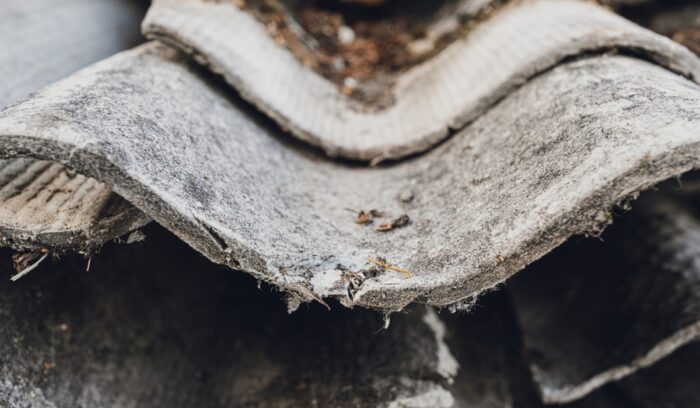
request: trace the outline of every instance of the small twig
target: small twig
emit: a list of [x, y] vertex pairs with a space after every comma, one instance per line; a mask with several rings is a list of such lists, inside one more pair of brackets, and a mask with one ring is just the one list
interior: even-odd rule
[[49, 254], [48, 252], [41, 257], [41, 258], [31, 265], [24, 269], [22, 271], [11, 277], [11, 281], [16, 281], [30, 272], [40, 265], [48, 256]]
[[378, 266], [385, 269], [394, 271], [402, 274], [404, 277], [409, 278], [413, 276], [413, 274], [409, 271], [393, 265], [387, 263], [383, 261], [371, 258], [368, 258], [369, 262], [373, 263]]

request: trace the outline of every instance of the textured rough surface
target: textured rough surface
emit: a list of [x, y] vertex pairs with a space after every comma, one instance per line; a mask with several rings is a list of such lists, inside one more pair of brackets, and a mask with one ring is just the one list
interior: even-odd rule
[[75, 250], [86, 252], [99, 248], [104, 242], [123, 235], [147, 223], [149, 218], [96, 180], [75, 173], [56, 163], [29, 159], [0, 160], [0, 243], [4, 247], [12, 247], [19, 250], [40, 248], [56, 252]]
[[[395, 105], [378, 113], [350, 103], [283, 54], [231, 5], [189, 0], [159, 0], [146, 25], [148, 32], [196, 56], [281, 124], [332, 154], [361, 159], [394, 158], [426, 149], [455, 130], [459, 133], [423, 156], [373, 169], [332, 161], [287, 136], [255, 112], [221, 81], [177, 51], [152, 43], [98, 64], [0, 113], [0, 193], [0, 243], [17, 248], [89, 249], [145, 223], [150, 215], [212, 261], [250, 273], [287, 291], [291, 310], [312, 299], [321, 302], [289, 317], [273, 296], [252, 289], [250, 281], [212, 265], [155, 224], [146, 231], [147, 241], [124, 248], [111, 246], [91, 260], [70, 256], [59, 262], [49, 258], [18, 284], [0, 283], [0, 405], [13, 408], [29, 406], [334, 406], [542, 408], [541, 395], [547, 403], [580, 400], [566, 407], [696, 407], [698, 346], [675, 349], [698, 337], [700, 309], [697, 297], [700, 227], [695, 208], [700, 184], [693, 178], [684, 193], [665, 190], [634, 203], [635, 211], [605, 234], [606, 245], [568, 243], [512, 282], [511, 293], [517, 324], [502, 293], [487, 297], [484, 309], [469, 316], [442, 316], [429, 306], [416, 305], [392, 317], [387, 330], [382, 316], [365, 310], [345, 311], [332, 300], [395, 312], [413, 301], [461, 309], [474, 308], [474, 299], [575, 234], [598, 234], [610, 220], [612, 207], [657, 182], [699, 166], [700, 89], [695, 83], [699, 63], [683, 49], [582, 2], [520, 1], [433, 60], [396, 78]], [[13, 32], [42, 32], [30, 47], [28, 34], [0, 50], [27, 67], [0, 66], [0, 106], [78, 68], [110, 47], [118, 30], [116, 2], [66, 2], [65, 10], [34, 0], [23, 3], [25, 23], [15, 5], [0, 6], [0, 14], [18, 14], [10, 25]], [[268, 81], [255, 63], [263, 55], [277, 55], [286, 83]], [[56, 49], [71, 36], [86, 35], [85, 58], [67, 58]], [[83, 27], [79, 31], [45, 29], [32, 20], [42, 3], [49, 20]], [[30, 68], [45, 47], [49, 64], [42, 74]], [[292, 110], [288, 118], [266, 105], [270, 101]], [[0, 275], [12, 275], [9, 265], [0, 265]], [[244, 29], [251, 37], [225, 37]]]
[[[45, 90], [31, 100], [0, 113], [0, 139], [4, 156], [29, 156], [53, 160], [99, 180], [215, 262], [244, 270], [305, 300], [335, 297], [346, 303], [396, 311], [413, 301], [444, 305], [468, 300], [499, 283], [575, 234], [596, 231], [607, 222], [606, 212], [624, 197], [697, 166], [700, 116], [700, 88], [692, 82], [649, 63], [625, 57], [592, 58], [565, 65], [531, 81], [444, 144], [425, 155], [390, 167], [361, 168], [330, 162], [278, 136], [278, 132], [245, 109], [234, 96], [215, 89], [173, 51], [151, 44], [115, 57]], [[412, 222], [402, 228], [380, 233], [374, 226], [357, 224], [350, 209], [379, 209], [391, 218], [406, 214]], [[406, 273], [375, 266], [377, 257]]]
[[646, 194], [632, 204], [633, 209], [606, 231], [601, 240], [572, 241], [552, 253], [509, 282], [508, 290], [512, 297], [532, 374], [545, 401], [559, 403], [577, 399], [605, 383], [617, 380], [657, 361], [681, 346], [700, 337], [700, 221], [696, 216], [697, 196], [682, 196], [677, 191], [678, 183]]
[[[425, 407], [506, 408], [508, 395], [499, 355], [502, 335], [495, 326], [499, 316], [490, 311], [465, 319], [451, 317], [448, 328], [436, 312], [423, 306], [393, 316], [387, 330], [381, 315], [370, 311], [338, 309], [329, 312], [318, 304], [289, 316], [275, 294], [255, 288], [254, 281], [214, 266], [161, 228], [152, 225], [146, 231], [147, 241], [129, 246], [110, 245], [93, 258], [91, 271], [85, 272], [83, 258], [73, 257], [43, 264], [36, 272], [15, 284], [0, 278], [0, 399], [2, 407], [134, 407], [147, 406], [180, 407]], [[0, 273], [6, 277], [10, 273], [5, 265]], [[450, 351], [460, 346], [459, 355]]]
[[[129, 48], [142, 41], [139, 31], [139, 21], [145, 11], [144, 5], [135, 0], [24, 0], [3, 2], [0, 6], [0, 72], [0, 108], [12, 104], [47, 85], [114, 53]], [[105, 241], [119, 236], [147, 222], [148, 218], [95, 180], [72, 174], [60, 165], [26, 159], [17, 161], [0, 161], [0, 244], [20, 249], [41, 248], [62, 251], [67, 249], [89, 251], [101, 246]]]
[[230, 2], [215, 2], [204, 0], [157, 0], [151, 8], [144, 23], [144, 34], [176, 46], [192, 54], [216, 73], [220, 73], [241, 95], [298, 137], [324, 149], [329, 155], [362, 160], [378, 160], [401, 157], [426, 150], [447, 137], [452, 129], [460, 129], [514, 89], [534, 76], [551, 68], [561, 61], [581, 54], [617, 50], [638, 54], [690, 77], [700, 78], [700, 62], [690, 51], [668, 39], [650, 32], [588, 2], [569, 0], [545, 0], [517, 2], [480, 25], [464, 39], [457, 41], [430, 60], [398, 75], [393, 88], [394, 104], [383, 110], [371, 110], [342, 95], [334, 85], [303, 65], [287, 50], [276, 44], [263, 25]]

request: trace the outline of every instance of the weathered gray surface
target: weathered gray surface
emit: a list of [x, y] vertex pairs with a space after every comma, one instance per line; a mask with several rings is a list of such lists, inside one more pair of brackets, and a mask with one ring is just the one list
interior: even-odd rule
[[[146, 5], [136, 0], [23, 0], [1, 2], [0, 11], [0, 108], [12, 104], [45, 86], [75, 72], [81, 68], [141, 42], [139, 23]], [[0, 161], [0, 244], [21, 249], [42, 247], [56, 251], [71, 250], [90, 251], [102, 245], [105, 241], [119, 236], [147, 222], [148, 218], [95, 180], [72, 174], [61, 166], [25, 159], [21, 161]]]
[[551, 68], [564, 59], [582, 54], [616, 50], [635, 53], [691, 77], [700, 78], [700, 62], [694, 54], [670, 40], [641, 28], [590, 2], [570, 0], [543, 0], [518, 2], [480, 25], [464, 39], [456, 42], [430, 60], [399, 75], [393, 87], [394, 104], [380, 111], [372, 110], [342, 95], [334, 85], [304, 66], [287, 50], [276, 44], [263, 25], [229, 1], [219, 2], [204, 0], [156, 0], [144, 23], [144, 34], [174, 45], [194, 55], [196, 59], [224, 77], [241, 95], [298, 137], [325, 150], [329, 155], [362, 160], [397, 158], [424, 151], [447, 137], [452, 129], [460, 129], [514, 89], [534, 76]]
[[[15, 284], [0, 278], [0, 404], [4, 407], [316, 407], [423, 407], [506, 408], [508, 395], [499, 355], [501, 334], [493, 328], [498, 319], [490, 310], [468, 319], [452, 319], [448, 327], [434, 311], [421, 307], [393, 316], [387, 330], [380, 314], [364, 310], [326, 309], [317, 304], [289, 316], [275, 293], [257, 289], [253, 280], [216, 267], [168, 233], [154, 226], [146, 230], [146, 242], [125, 246], [110, 245], [92, 260], [91, 271], [85, 271], [85, 259], [70, 256], [58, 262], [45, 263], [36, 272]], [[460, 346], [460, 366], [454, 382], [450, 381], [458, 367], [450, 350]], [[6, 277], [11, 273], [5, 265], [0, 273]]]
[[[391, 167], [357, 168], [327, 161], [277, 136], [277, 132], [240, 106], [234, 96], [221, 92], [204, 80], [174, 52], [151, 44], [107, 60], [0, 114], [0, 138], [5, 156], [30, 156], [53, 160], [101, 181], [212, 260], [248, 272], [305, 300], [334, 296], [346, 304], [396, 310], [413, 301], [442, 305], [468, 300], [499, 283], [574, 234], [597, 230], [607, 222], [606, 212], [618, 201], [659, 181], [694, 168], [698, 163], [700, 88], [692, 82], [649, 63], [625, 57], [596, 58], [565, 65], [531, 81], [443, 145], [425, 155]], [[347, 209], [380, 209], [391, 217], [406, 213], [413, 222], [402, 228], [383, 233], [370, 226], [355, 224], [355, 213]], [[382, 257], [387, 263], [411, 272], [411, 276], [390, 270], [378, 270], [370, 260]]]
[[510, 281], [508, 286], [520, 324], [530, 368], [544, 400], [551, 403], [575, 400], [606, 383], [620, 379], [663, 358], [681, 346], [700, 337], [700, 223], [695, 212], [698, 202], [674, 193], [674, 184], [632, 202], [633, 209], [605, 233], [602, 240], [589, 240], [567, 243]]

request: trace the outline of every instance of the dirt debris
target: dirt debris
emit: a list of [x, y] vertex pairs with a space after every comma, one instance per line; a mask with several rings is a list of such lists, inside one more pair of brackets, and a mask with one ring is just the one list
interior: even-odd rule
[[[393, 102], [389, 91], [393, 75], [422, 62], [436, 54], [456, 39], [466, 35], [476, 23], [490, 16], [505, 0], [499, 1], [473, 16], [454, 16], [454, 11], [458, 10], [459, 0], [443, 0], [431, 2], [416, 0], [403, 1], [393, 0], [266, 0], [254, 1], [232, 0], [236, 5], [252, 14], [263, 23], [277, 44], [288, 48], [306, 66], [316, 71], [337, 85], [341, 93], [372, 106], [380, 108]], [[451, 17], [456, 22], [452, 28], [427, 41], [429, 47], [416, 48], [415, 43], [424, 43], [435, 22]]]
[[386, 232], [409, 225], [411, 221], [409, 215], [404, 214], [394, 219], [387, 223], [379, 225], [375, 230], [381, 232]]
[[[383, 218], [388, 216], [385, 212], [374, 209], [367, 211], [361, 210], [358, 212], [355, 210], [347, 209], [356, 213], [355, 223], [362, 225], [372, 225], [377, 218]], [[410, 217], [406, 214], [403, 214], [398, 217], [393, 219], [388, 222], [379, 225], [374, 229], [379, 232], [386, 232], [409, 225], [411, 221]]]
[[357, 224], [367, 225], [372, 224], [375, 218], [380, 218], [386, 216], [383, 212], [373, 209], [366, 212], [363, 210], [359, 211], [355, 220]]

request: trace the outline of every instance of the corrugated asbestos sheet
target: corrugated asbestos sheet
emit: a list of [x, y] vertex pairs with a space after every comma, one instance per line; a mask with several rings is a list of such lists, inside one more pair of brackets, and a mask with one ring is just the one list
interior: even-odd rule
[[[383, 1], [300, 2], [211, 0], [155, 0], [149, 7], [134, 0], [30, 0], [0, 6], [0, 201], [0, 407], [174, 406], [318, 407], [697, 407], [700, 351], [692, 342], [700, 337], [700, 183], [694, 170], [700, 167], [700, 60], [690, 49], [700, 49], [700, 10], [690, 2], [618, 1], [602, 6], [579, 0], [453, 0], [431, 6], [396, 35], [383, 25], [404, 22], [391, 13], [414, 4]], [[379, 65], [390, 41], [406, 45], [409, 56], [395, 54], [390, 69]], [[367, 22], [356, 14], [384, 16]], [[373, 44], [372, 29], [382, 34]]]

